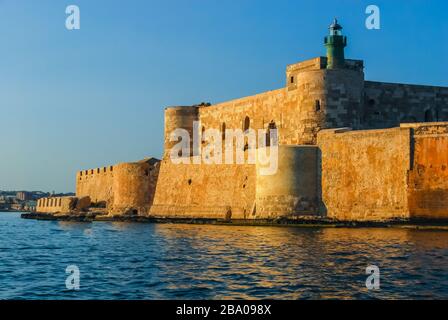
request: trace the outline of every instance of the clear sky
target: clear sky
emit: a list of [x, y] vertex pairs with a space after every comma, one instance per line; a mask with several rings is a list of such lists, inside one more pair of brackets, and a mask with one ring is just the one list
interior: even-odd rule
[[[163, 136], [163, 111], [165, 106], [194, 104], [205, 101], [214, 103], [279, 88], [285, 84], [285, 65], [325, 54], [323, 38], [333, 17], [338, 17], [348, 38], [347, 58], [365, 59], [366, 79], [375, 80], [448, 86], [447, 68], [448, 48], [448, 1], [386, 0], [319, 1], [279, 0], [130, 0], [124, 1], [102, 0], [0, 0], [0, 190], [16, 190], [21, 189], [63, 192], [74, 191], [76, 171], [126, 161], [138, 160], [146, 156], [161, 157]], [[81, 12], [81, 30], [68, 31], [65, 27], [65, 7], [72, 4], [78, 5]], [[368, 4], [376, 4], [381, 9], [381, 30], [365, 29], [365, 10]]]

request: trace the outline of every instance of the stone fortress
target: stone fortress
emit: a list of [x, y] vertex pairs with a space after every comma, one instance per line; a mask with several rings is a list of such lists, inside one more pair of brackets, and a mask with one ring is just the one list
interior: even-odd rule
[[[364, 64], [362, 60], [346, 59], [343, 52], [348, 40], [342, 33], [342, 27], [335, 20], [330, 26], [330, 34], [323, 40], [328, 55], [286, 66], [286, 86], [280, 89], [213, 105], [206, 104], [165, 108], [165, 151], [162, 160], [150, 158], [137, 162], [79, 171], [76, 176], [76, 198], [45, 198], [38, 202], [37, 213], [69, 213], [76, 214], [100, 212], [109, 216], [132, 215], [170, 219], [263, 220], [321, 218], [343, 221], [370, 221], [402, 219], [448, 219], [448, 121], [448, 100], [448, 87], [387, 83], [364, 80]], [[176, 128], [182, 128], [193, 134], [195, 121], [200, 121], [201, 128], [218, 128], [225, 139], [226, 129], [276, 129], [278, 142], [278, 171], [272, 175], [260, 175], [260, 164], [174, 164], [169, 153], [176, 143], [170, 140], [170, 135]]]

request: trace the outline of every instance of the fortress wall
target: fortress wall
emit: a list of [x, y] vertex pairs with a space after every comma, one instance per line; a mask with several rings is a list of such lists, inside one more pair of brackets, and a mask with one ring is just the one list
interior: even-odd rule
[[257, 164], [256, 190], [256, 218], [275, 218], [284, 217], [293, 218], [299, 216], [318, 214], [318, 199], [321, 195], [318, 191], [318, 177], [317, 166], [319, 153], [317, 146], [279, 146], [278, 169], [276, 173], [272, 175], [262, 175], [260, 169], [260, 165]]
[[344, 220], [380, 220], [400, 217], [404, 218], [409, 217], [407, 186], [407, 178], [411, 165], [411, 156], [410, 152], [411, 136], [409, 128], [395, 128], [391, 129], [362, 131], [326, 130], [320, 132], [318, 138], [318, 145], [321, 151], [322, 193], [323, 208], [321, 213], [329, 217]]
[[113, 190], [113, 202], [109, 212], [121, 214], [126, 213], [143, 214], [147, 213], [150, 205], [152, 205], [158, 173], [159, 162], [152, 164], [146, 161], [140, 161], [142, 162], [128, 163], [123, 163], [119, 164], [114, 167]]
[[411, 217], [422, 218], [448, 218], [448, 123], [441, 123], [437, 124], [417, 124], [413, 130], [414, 146], [413, 169], [410, 173], [409, 178], [409, 202]]
[[402, 122], [423, 122], [448, 120], [448, 88], [444, 87], [402, 84], [365, 81], [365, 89], [364, 112], [362, 116], [362, 123], [364, 128], [380, 128], [397, 126]]
[[109, 205], [112, 200], [113, 194], [112, 190], [114, 174], [114, 167], [112, 166], [107, 167], [85, 170], [78, 172], [76, 178], [76, 196], [80, 198], [85, 196], [89, 196], [94, 204], [95, 203], [104, 202]]
[[225, 129], [237, 129], [244, 130], [248, 128], [255, 129], [267, 129], [271, 122], [275, 124], [281, 139], [285, 130], [287, 120], [283, 117], [285, 110], [285, 105], [289, 105], [288, 96], [284, 88], [278, 90], [270, 91], [252, 96], [234, 100], [206, 107], [201, 107], [199, 111], [201, 126], [206, 129], [210, 128], [220, 130], [221, 132]]
[[255, 165], [216, 165], [174, 164], [169, 160], [162, 160], [153, 205], [150, 210], [151, 215], [163, 217], [206, 218], [218, 218], [223, 219], [234, 218], [239, 219], [248, 217], [253, 209], [255, 198], [255, 183], [256, 173]]
[[325, 70], [302, 70], [298, 73], [294, 73], [294, 86], [267, 92], [210, 106], [168, 108], [165, 112], [165, 160], [174, 143], [169, 141], [169, 134], [176, 128], [184, 128], [191, 133], [192, 121], [200, 119], [201, 125], [201, 130], [210, 128], [219, 130], [228, 129], [245, 129], [249, 127], [253, 129], [266, 129], [273, 124], [278, 131], [279, 143], [286, 145], [315, 144], [318, 131], [322, 128], [338, 127], [352, 122], [352, 118], [356, 116], [360, 104], [363, 79], [363, 73], [351, 70]]
[[39, 199], [36, 208], [36, 212], [41, 213], [67, 213], [76, 207], [77, 198], [73, 197], [49, 197], [47, 198], [43, 198]]

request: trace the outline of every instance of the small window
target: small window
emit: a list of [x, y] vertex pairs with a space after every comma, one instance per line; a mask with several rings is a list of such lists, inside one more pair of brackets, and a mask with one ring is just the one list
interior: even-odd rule
[[205, 126], [202, 126], [201, 135], [201, 143], [203, 144], [205, 143], [204, 139], [205, 133]]
[[225, 130], [226, 132], [226, 124], [224, 123], [222, 123], [222, 129], [221, 127], [222, 135], [222, 140], [225, 140], [226, 135]]
[[293, 84], [294, 82], [294, 76], [291, 76], [290, 79], [290, 83]]
[[100, 169], [98, 167], [97, 171], [98, 175], [100, 173]]
[[110, 170], [112, 173], [113, 169], [113, 166], [110, 166]]
[[103, 170], [104, 174], [107, 170], [107, 169], [108, 168], [104, 167]]
[[315, 100], [315, 109], [316, 111], [320, 111], [321, 109], [321, 107], [320, 100]]
[[243, 127], [243, 131], [245, 131], [249, 130], [250, 126], [250, 119], [247, 115], [244, 120]]
[[192, 179], [189, 179], [188, 181], [188, 185], [191, 185], [192, 183]]
[[[271, 130], [277, 130], [277, 128], [276, 124], [274, 120], [271, 120], [271, 121], [268, 126], [268, 129], [266, 133], [266, 142], [265, 142], [267, 147], [269, 147], [271, 144]], [[274, 144], [278, 143], [278, 138], [277, 136], [273, 136]], [[246, 178], [247, 180], [247, 177]]]

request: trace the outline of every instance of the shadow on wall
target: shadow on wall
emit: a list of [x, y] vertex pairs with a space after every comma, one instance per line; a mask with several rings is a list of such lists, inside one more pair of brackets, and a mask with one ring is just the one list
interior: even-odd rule
[[328, 214], [327, 207], [323, 200], [322, 187], [322, 152], [320, 148], [318, 146], [317, 151], [317, 164], [316, 168], [317, 174], [317, 188], [316, 192], [317, 196], [316, 198], [317, 206], [317, 213], [318, 215], [323, 217], [327, 217]]

